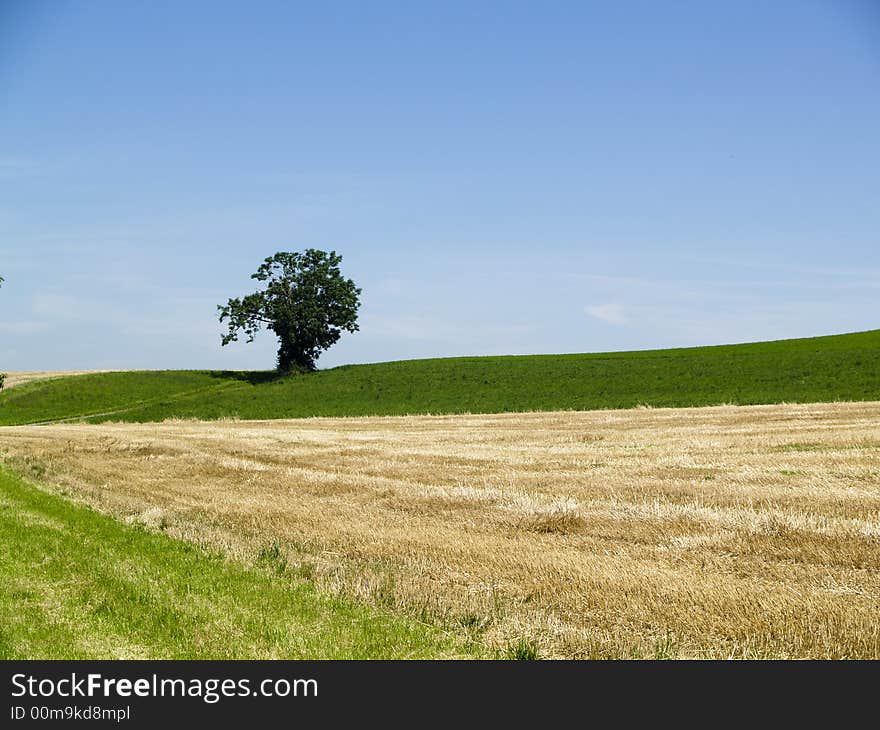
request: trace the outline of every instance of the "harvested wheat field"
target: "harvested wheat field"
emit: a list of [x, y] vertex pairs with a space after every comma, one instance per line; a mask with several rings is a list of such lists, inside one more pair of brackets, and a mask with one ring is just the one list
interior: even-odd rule
[[536, 647], [541, 657], [773, 657], [880, 658], [880, 404], [876, 403], [828, 404], [424, 417], [37, 426], [0, 429], [0, 447], [11, 463], [78, 500], [178, 537], [217, 547], [247, 561], [276, 543], [286, 558], [291, 580], [311, 579], [322, 589], [402, 612], [497, 647], [520, 641]]
[[4, 387], [9, 388], [31, 382], [85, 374], [113, 372], [108, 370], [68, 370], [66, 371], [13, 371], [6, 373], [6, 378], [4, 383]]

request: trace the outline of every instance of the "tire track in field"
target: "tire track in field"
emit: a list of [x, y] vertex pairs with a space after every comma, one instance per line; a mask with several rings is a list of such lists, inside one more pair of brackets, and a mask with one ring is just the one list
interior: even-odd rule
[[221, 384], [182, 392], [167, 396], [161, 396], [141, 401], [127, 407], [107, 411], [82, 414], [56, 419], [25, 423], [20, 425], [38, 426], [78, 422], [88, 419], [115, 415], [133, 411], [159, 403], [166, 403], [180, 400], [203, 393], [216, 392], [229, 388], [242, 387], [241, 383]]

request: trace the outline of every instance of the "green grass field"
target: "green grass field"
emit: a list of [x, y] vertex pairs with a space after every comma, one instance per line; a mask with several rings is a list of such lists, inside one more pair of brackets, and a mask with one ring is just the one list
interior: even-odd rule
[[0, 392], [0, 426], [65, 419], [155, 421], [172, 417], [210, 419], [229, 417], [260, 419], [329, 416], [476, 413], [539, 410], [626, 408], [641, 404], [661, 407], [880, 399], [880, 330], [853, 334], [726, 346], [614, 353], [433, 359], [346, 366], [277, 380], [269, 373], [214, 373], [202, 371], [146, 371], [87, 375], [35, 382]]
[[6, 471], [0, 470], [0, 637], [0, 659], [177, 658], [195, 659], [272, 658], [438, 658], [464, 655], [474, 649], [461, 649], [435, 629], [355, 604], [319, 595], [311, 585], [269, 559], [263, 567], [248, 567], [208, 553], [192, 545], [121, 522], [38, 489]]

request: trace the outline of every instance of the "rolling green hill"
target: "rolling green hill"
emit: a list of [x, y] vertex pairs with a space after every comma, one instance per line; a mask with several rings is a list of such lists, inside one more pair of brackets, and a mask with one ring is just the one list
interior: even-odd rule
[[642, 404], [660, 407], [849, 400], [880, 400], [880, 330], [815, 338], [708, 347], [611, 353], [430, 359], [344, 366], [301, 376], [274, 378], [271, 373], [240, 373], [197, 371], [141, 371], [87, 375], [33, 382], [0, 393], [0, 426], [67, 419], [137, 421], [157, 421], [172, 417], [210, 419], [225, 417], [265, 419], [319, 416], [382, 415], [543, 410], [626, 408]]

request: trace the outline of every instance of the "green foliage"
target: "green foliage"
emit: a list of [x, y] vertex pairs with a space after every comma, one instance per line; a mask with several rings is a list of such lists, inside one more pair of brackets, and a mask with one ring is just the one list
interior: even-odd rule
[[71, 377], [19, 386], [0, 393], [0, 426], [82, 416], [91, 420], [160, 421], [168, 417], [269, 419], [316, 416], [395, 415], [426, 413], [485, 413], [513, 411], [618, 408], [630, 408], [642, 404], [657, 407], [804, 402], [880, 400], [880, 332], [876, 331], [836, 336], [728, 346], [599, 354], [461, 358], [405, 361], [341, 367], [292, 378], [201, 372], [132, 372]]
[[526, 639], [521, 638], [515, 642], [509, 644], [505, 652], [505, 658], [510, 660], [525, 661], [536, 661], [541, 657], [536, 643]]
[[315, 369], [318, 355], [338, 341], [343, 331], [358, 331], [357, 318], [360, 291], [351, 279], [345, 279], [338, 268], [342, 258], [335, 251], [327, 252], [308, 248], [302, 253], [280, 252], [266, 259], [251, 278], [265, 283], [265, 289], [242, 297], [229, 299], [226, 305], [218, 305], [220, 323], [227, 321], [229, 330], [220, 338], [223, 346], [237, 340], [240, 332], [245, 334], [248, 342], [253, 341], [256, 333], [264, 326], [273, 331], [280, 340], [276, 366], [280, 372], [309, 372]]
[[397, 659], [459, 656], [475, 647], [459, 647], [438, 630], [352, 602], [320, 594], [309, 581], [294, 578], [289, 572], [248, 567], [142, 527], [130, 526], [34, 487], [0, 469], [0, 636], [0, 659], [94, 659], [127, 658], [190, 659]]

